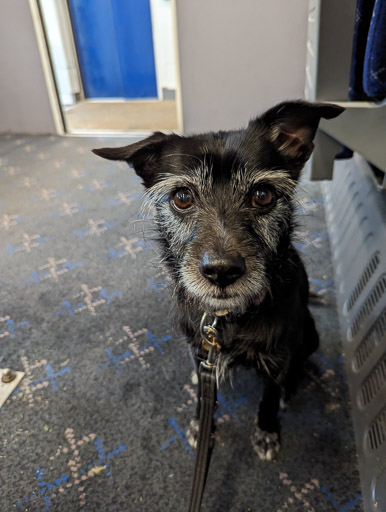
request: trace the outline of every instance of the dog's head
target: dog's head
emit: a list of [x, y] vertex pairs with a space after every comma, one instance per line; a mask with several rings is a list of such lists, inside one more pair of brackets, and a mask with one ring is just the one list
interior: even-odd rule
[[321, 118], [335, 118], [344, 108], [329, 104], [294, 101], [279, 104], [251, 122], [245, 130], [213, 133], [183, 137], [174, 134], [168, 135], [158, 132], [144, 140], [121, 148], [106, 148], [94, 150], [97, 155], [112, 160], [126, 160], [140, 176], [157, 213], [156, 218], [166, 259], [178, 286], [184, 295], [200, 305], [202, 309], [216, 311], [221, 310], [244, 311], [252, 304], [259, 305], [269, 288], [273, 262], [279, 253], [285, 253], [289, 246], [292, 228], [293, 198], [294, 190], [302, 168], [312, 153], [314, 136]]

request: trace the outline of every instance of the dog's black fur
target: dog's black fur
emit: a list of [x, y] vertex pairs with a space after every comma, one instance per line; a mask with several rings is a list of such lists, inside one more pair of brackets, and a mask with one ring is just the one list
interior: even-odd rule
[[[222, 326], [223, 343], [218, 362], [219, 377], [223, 377], [232, 366], [241, 365], [259, 369], [264, 378], [264, 388], [252, 441], [254, 449], [262, 459], [272, 460], [279, 449], [278, 411], [281, 394], [287, 399], [295, 388], [298, 375], [305, 360], [318, 347], [318, 335], [308, 307], [308, 279], [302, 262], [291, 242], [293, 227], [294, 192], [301, 170], [313, 151], [313, 139], [321, 118], [334, 118], [344, 111], [341, 107], [329, 104], [294, 101], [279, 104], [251, 122], [245, 130], [204, 134], [185, 137], [155, 133], [146, 139], [122, 148], [106, 148], [93, 151], [106, 159], [127, 161], [142, 179], [150, 202], [155, 208], [159, 239], [174, 287], [177, 322], [191, 345], [197, 361], [204, 357], [199, 330], [200, 318], [204, 312], [228, 311]], [[189, 432], [189, 440], [194, 446], [194, 435], [197, 431], [198, 409]]]

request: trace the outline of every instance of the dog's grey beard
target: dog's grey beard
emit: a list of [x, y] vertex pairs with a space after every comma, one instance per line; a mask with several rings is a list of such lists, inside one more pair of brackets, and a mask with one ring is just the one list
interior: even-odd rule
[[[211, 312], [222, 311], [224, 310], [235, 313], [240, 314], [244, 313], [255, 299], [261, 295], [265, 290], [269, 289], [269, 284], [262, 264], [260, 270], [257, 269], [249, 272], [241, 278], [235, 283], [227, 287], [225, 292], [218, 287], [207, 282], [207, 280], [201, 276], [195, 265], [185, 262], [179, 272], [181, 282], [187, 295], [192, 297], [195, 303], [199, 303], [202, 307], [203, 311]], [[221, 294], [225, 294], [225, 298], [221, 298]]]

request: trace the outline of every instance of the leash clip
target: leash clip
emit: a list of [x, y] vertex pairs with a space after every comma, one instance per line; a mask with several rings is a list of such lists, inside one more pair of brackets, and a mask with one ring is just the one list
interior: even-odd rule
[[202, 317], [200, 325], [200, 331], [202, 338], [202, 345], [205, 350], [209, 351], [211, 347], [215, 348], [219, 352], [221, 349], [221, 339], [219, 335], [218, 331], [216, 327], [218, 322], [219, 317], [215, 315], [213, 322], [208, 324], [205, 324], [208, 314], [205, 312]]
[[219, 333], [216, 327], [218, 323], [219, 316], [215, 315], [212, 323], [206, 323], [208, 315], [205, 311], [201, 319], [200, 326], [200, 333], [202, 337], [202, 345], [204, 349], [208, 352], [207, 361], [200, 363], [204, 366], [208, 368], [212, 368], [215, 366], [216, 354], [216, 350], [218, 353], [221, 349], [221, 343], [222, 341], [219, 335]]

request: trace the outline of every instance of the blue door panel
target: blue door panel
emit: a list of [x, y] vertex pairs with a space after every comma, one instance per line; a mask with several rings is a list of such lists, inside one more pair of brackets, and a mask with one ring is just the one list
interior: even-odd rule
[[112, 0], [116, 40], [118, 49], [124, 93], [124, 97], [128, 98], [135, 97], [157, 97], [157, 92], [152, 32], [151, 25], [151, 16], [149, 0]]
[[123, 97], [123, 88], [120, 67], [114, 34], [114, 19], [112, 7], [109, 0], [69, 0], [70, 9], [74, 31], [75, 40], [85, 95], [90, 98], [111, 97]]
[[82, 79], [86, 97], [91, 98], [146, 98], [157, 97], [157, 93], [149, 0], [69, 0], [69, 4]]

